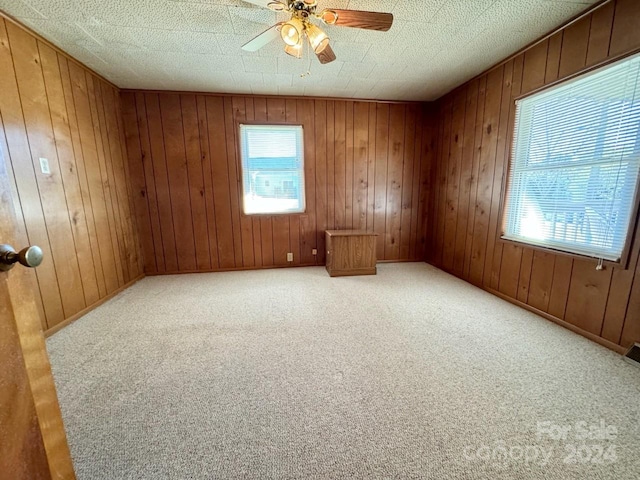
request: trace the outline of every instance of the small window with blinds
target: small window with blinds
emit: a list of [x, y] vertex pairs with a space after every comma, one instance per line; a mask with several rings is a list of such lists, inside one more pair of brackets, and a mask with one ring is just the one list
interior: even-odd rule
[[245, 214], [278, 214], [301, 213], [305, 210], [303, 139], [303, 126], [275, 125], [249, 125], [241, 124], [240, 128], [243, 193], [243, 208]]
[[503, 238], [538, 246], [615, 262], [620, 261], [627, 247], [629, 232], [635, 220], [640, 159], [640, 57], [635, 55], [517, 101], [515, 129], [503, 228]]

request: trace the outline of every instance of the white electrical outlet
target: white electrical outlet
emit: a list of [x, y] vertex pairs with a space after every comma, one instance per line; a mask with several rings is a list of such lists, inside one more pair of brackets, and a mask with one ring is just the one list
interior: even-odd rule
[[42, 174], [51, 174], [48, 158], [41, 158], [43, 157], [39, 158], [39, 160]]
[[287, 260], [288, 262], [292, 262], [293, 260], [293, 253], [287, 253]]
[[312, 255], [317, 255], [317, 249], [313, 248], [315, 249], [312, 249]]

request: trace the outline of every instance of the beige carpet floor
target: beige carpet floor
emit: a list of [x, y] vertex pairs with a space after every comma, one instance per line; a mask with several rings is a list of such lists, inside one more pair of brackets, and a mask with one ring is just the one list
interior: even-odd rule
[[425, 264], [380, 264], [378, 276], [331, 279], [321, 267], [155, 277], [143, 280], [47, 340], [78, 479], [299, 479], [388, 478], [477, 479], [640, 479], [640, 369], [626, 363], [619, 355]]

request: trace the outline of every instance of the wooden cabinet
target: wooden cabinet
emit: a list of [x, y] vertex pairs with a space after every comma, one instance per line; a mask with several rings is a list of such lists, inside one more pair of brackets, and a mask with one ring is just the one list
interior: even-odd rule
[[326, 246], [327, 250], [326, 261], [326, 268], [331, 276], [372, 275], [376, 275], [376, 246], [377, 234], [358, 230], [326, 230]]

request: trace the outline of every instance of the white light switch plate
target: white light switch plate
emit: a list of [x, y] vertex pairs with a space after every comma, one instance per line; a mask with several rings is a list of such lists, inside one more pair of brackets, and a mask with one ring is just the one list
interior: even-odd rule
[[40, 157], [39, 159], [41, 171], [44, 174], [49, 174], [51, 173], [48, 159]]
[[292, 262], [293, 260], [293, 253], [287, 253], [287, 260], [288, 262]]

